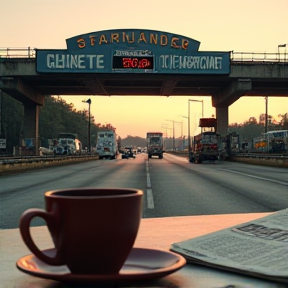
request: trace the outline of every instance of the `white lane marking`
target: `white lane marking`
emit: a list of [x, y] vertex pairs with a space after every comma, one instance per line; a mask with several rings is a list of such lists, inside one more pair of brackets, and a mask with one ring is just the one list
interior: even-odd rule
[[152, 189], [148, 189], [148, 187], [146, 191], [147, 193], [147, 205], [148, 209], [154, 209], [154, 203]]
[[152, 190], [150, 177], [149, 170], [149, 165], [147, 160], [146, 162], [146, 167], [147, 183], [147, 190], [146, 188], [147, 196], [147, 205], [148, 209], [154, 209], [154, 203], [153, 194]]
[[246, 176], [248, 177], [257, 179], [271, 182], [283, 185], [288, 186], [288, 183], [286, 182], [284, 182], [280, 181], [267, 178], [256, 176], [249, 174], [244, 173], [236, 171], [225, 169], [220, 168], [219, 170], [220, 170], [233, 173]]
[[148, 160], [146, 163], [146, 168], [147, 182], [147, 188], [151, 188], [151, 183], [149, 171]]
[[147, 173], [147, 188], [152, 188], [151, 185], [150, 175], [148, 171]]

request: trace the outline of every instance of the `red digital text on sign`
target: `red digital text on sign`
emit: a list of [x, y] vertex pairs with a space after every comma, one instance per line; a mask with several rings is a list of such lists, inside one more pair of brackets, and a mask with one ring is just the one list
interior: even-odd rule
[[140, 58], [142, 59], [136, 58], [130, 58], [126, 57], [122, 59], [123, 63], [123, 68], [138, 68], [143, 69], [148, 68], [146, 69], [152, 68], [153, 64], [151, 60], [146, 58]]

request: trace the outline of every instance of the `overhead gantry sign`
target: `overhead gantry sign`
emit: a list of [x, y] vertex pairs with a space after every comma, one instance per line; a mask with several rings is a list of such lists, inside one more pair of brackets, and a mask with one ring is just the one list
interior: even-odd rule
[[127, 29], [117, 29], [94, 32], [73, 37], [66, 40], [67, 46], [67, 50], [50, 50], [36, 49], [37, 73], [143, 73], [182, 74], [229, 74], [230, 70], [230, 52], [206, 52], [198, 51], [200, 43], [196, 40], [179, 35], [153, 30]]

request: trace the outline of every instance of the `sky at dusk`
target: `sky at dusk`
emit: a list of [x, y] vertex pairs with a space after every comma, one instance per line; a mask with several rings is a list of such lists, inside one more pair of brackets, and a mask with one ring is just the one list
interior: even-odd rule
[[[127, 28], [136, 29], [150, 29], [183, 35], [201, 42], [199, 51], [223, 51], [269, 53], [288, 53], [288, 45], [279, 50], [278, 45], [283, 44], [288, 44], [288, 0], [182, 0], [178, 1], [172, 0], [142, 1], [128, 0], [124, 1], [114, 0], [85, 0], [81, 1], [71, 0], [0, 0], [1, 15], [0, 20], [0, 48], [20, 48], [28, 47], [42, 49], [66, 49], [66, 39], [79, 35], [102, 30]], [[69, 103], [73, 103], [76, 109], [83, 110], [89, 107], [81, 101], [91, 98], [91, 111], [96, 123], [109, 123], [116, 127], [117, 134], [123, 138], [128, 135], [144, 137], [147, 131], [161, 131], [170, 135], [174, 121], [176, 137], [187, 134], [188, 99], [204, 101], [204, 117], [210, 117], [215, 114], [210, 97], [184, 96], [161, 97], [157, 96], [82, 96], [60, 96]], [[253, 116], [258, 120], [260, 114], [265, 112], [265, 97], [242, 97], [229, 107], [229, 123], [241, 123]], [[268, 114], [277, 119], [278, 114], [284, 114], [288, 112], [288, 97], [272, 97], [268, 97]], [[190, 104], [191, 118], [191, 135], [197, 132], [197, 122], [201, 114], [201, 102], [194, 102]]]

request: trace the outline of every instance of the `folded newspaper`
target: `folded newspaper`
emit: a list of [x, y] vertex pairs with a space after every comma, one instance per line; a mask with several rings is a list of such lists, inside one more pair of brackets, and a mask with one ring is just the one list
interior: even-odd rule
[[264, 217], [202, 236], [172, 244], [170, 250], [184, 256], [188, 262], [209, 266], [262, 278], [284, 282], [288, 282], [288, 209], [284, 209]]

